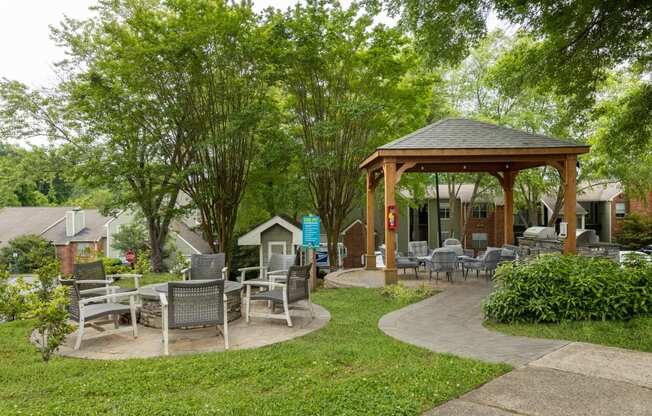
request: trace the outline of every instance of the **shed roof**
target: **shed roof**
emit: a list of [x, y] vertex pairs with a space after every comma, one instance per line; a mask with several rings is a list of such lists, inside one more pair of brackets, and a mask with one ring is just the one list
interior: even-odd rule
[[261, 234], [266, 230], [276, 225], [278, 225], [290, 231], [292, 235], [293, 244], [297, 245], [302, 244], [302, 239], [303, 237], [302, 230], [298, 224], [293, 220], [281, 215], [276, 215], [265, 222], [255, 227], [250, 231], [242, 236], [238, 240], [238, 245], [261, 245]]
[[524, 131], [475, 120], [460, 118], [446, 118], [379, 147], [379, 149], [457, 149], [500, 148], [540, 148], [573, 147], [587, 147], [584, 145], [543, 135], [529, 133]]

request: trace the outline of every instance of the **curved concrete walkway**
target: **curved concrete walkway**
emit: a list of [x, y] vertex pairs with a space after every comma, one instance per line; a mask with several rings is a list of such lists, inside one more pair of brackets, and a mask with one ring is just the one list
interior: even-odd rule
[[436, 351], [492, 362], [507, 362], [518, 368], [460, 397], [427, 412], [423, 416], [600, 416], [652, 416], [652, 354], [582, 343], [509, 336], [487, 330], [482, 325], [481, 302], [492, 290], [488, 285], [470, 281], [447, 286], [443, 292], [421, 302], [391, 313], [380, 319], [379, 326], [387, 334], [400, 340]]
[[491, 287], [481, 281], [468, 281], [454, 285], [450, 285], [442, 293], [384, 316], [379, 322], [380, 329], [389, 335], [402, 341], [438, 352], [449, 353], [488, 362], [504, 362], [519, 367], [537, 359], [566, 345], [569, 342], [510, 336], [487, 330], [482, 324], [483, 319], [481, 307], [482, 300], [491, 292]]

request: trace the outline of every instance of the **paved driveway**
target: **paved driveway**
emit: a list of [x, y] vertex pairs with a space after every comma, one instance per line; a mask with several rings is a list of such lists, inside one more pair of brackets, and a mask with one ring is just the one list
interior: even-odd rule
[[427, 412], [427, 416], [459, 415], [496, 416], [604, 416], [608, 415], [627, 416], [652, 415], [652, 354], [636, 352], [587, 344], [509, 336], [489, 331], [482, 326], [481, 301], [491, 291], [488, 286], [471, 283], [461, 283], [431, 298], [384, 316], [378, 326], [387, 334], [403, 341], [433, 350], [493, 362], [506, 362], [518, 367], [513, 371], [496, 379], [465, 395]]

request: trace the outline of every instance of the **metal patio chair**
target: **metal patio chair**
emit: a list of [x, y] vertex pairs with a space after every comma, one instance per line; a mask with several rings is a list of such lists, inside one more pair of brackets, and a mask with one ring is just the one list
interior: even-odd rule
[[426, 268], [429, 273], [429, 278], [432, 279], [432, 272], [436, 272], [436, 279], [439, 280], [439, 273], [444, 272], [448, 281], [453, 282], [453, 274], [457, 268], [458, 260], [458, 256], [456, 252], [450, 248], [446, 247], [435, 249], [430, 259], [426, 263]]
[[229, 349], [227, 299], [224, 289], [224, 280], [220, 279], [204, 282], [168, 282], [168, 293], [159, 293], [162, 309], [162, 323], [164, 350], [165, 355], [169, 355], [169, 329], [198, 326], [215, 326], [220, 329], [224, 337], [225, 349]]
[[246, 272], [258, 271], [259, 275], [258, 279], [261, 279], [265, 281], [271, 280], [278, 281], [284, 281], [290, 267], [296, 264], [297, 259], [297, 255], [286, 255], [273, 253], [270, 257], [268, 264], [265, 266], [255, 266], [242, 268], [238, 269], [240, 275], [238, 280], [242, 283], [246, 280]]
[[226, 266], [226, 258], [225, 253], [218, 253], [214, 254], [193, 254], [191, 257], [191, 266], [181, 271], [183, 275], [184, 280], [205, 280], [224, 279], [228, 278], [228, 269]]
[[[272, 281], [263, 281], [253, 282], [250, 280], [242, 282], [246, 287], [245, 312], [246, 322], [249, 322], [251, 317], [260, 317], [286, 320], [288, 326], [292, 327], [292, 322], [290, 314], [290, 305], [295, 304], [302, 301], [306, 303], [312, 317], [314, 318], [314, 313], [311, 301], [310, 288], [310, 276], [311, 264], [303, 266], [291, 266], [286, 275], [286, 280], [284, 283]], [[257, 300], [270, 302], [272, 306], [280, 303], [283, 307], [283, 314], [278, 314], [272, 313], [251, 312], [251, 301], [257, 301]], [[251, 293], [252, 286], [258, 286], [264, 290], [254, 294]]]
[[117, 279], [133, 279], [136, 292], [140, 287], [141, 274], [106, 274], [103, 262], [101, 260], [92, 262], [74, 264], [73, 269], [73, 278], [80, 286], [80, 291], [81, 297], [90, 297], [106, 295], [110, 293], [122, 293], [131, 292], [134, 290], [113, 285]]
[[476, 258], [467, 258], [463, 259], [463, 269], [465, 280], [468, 276], [468, 272], [471, 270], [476, 270], [476, 277], [479, 277], [479, 272], [484, 270], [487, 280], [491, 279], [500, 260], [502, 248], [488, 247], [484, 253]]
[[[84, 332], [85, 325], [88, 321], [108, 316], [112, 317], [116, 329], [119, 328], [119, 317], [123, 314], [130, 313], [134, 339], [138, 336], [138, 331], [136, 317], [136, 298], [139, 292], [135, 291], [116, 293], [108, 293], [98, 296], [84, 298], [81, 292], [79, 282], [73, 279], [64, 279], [59, 282], [64, 286], [69, 287], [70, 302], [68, 309], [70, 319], [78, 323], [77, 336], [76, 342], [74, 348], [76, 351], [80, 348]], [[129, 305], [117, 303], [117, 299], [129, 297]]]

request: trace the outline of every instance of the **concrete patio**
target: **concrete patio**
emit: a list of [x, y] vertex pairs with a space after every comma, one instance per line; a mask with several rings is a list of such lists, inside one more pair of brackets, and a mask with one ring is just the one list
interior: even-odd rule
[[[98, 327], [87, 325], [80, 350], [73, 350], [76, 335], [76, 331], [68, 336], [63, 346], [59, 349], [58, 354], [70, 357], [109, 360], [158, 357], [163, 355], [162, 330], [138, 325], [139, 336], [134, 340], [130, 324], [125, 324], [115, 330], [111, 322]], [[311, 318], [309, 312], [303, 309], [291, 309], [293, 327], [288, 327], [286, 321], [254, 317], [248, 325], [243, 317], [229, 324], [230, 350], [256, 348], [297, 338], [324, 327], [330, 320], [330, 313], [321, 306], [313, 304], [315, 317]], [[224, 340], [215, 327], [192, 329], [178, 329], [170, 331], [170, 356], [177, 355], [224, 351]], [[265, 308], [262, 304], [252, 305], [252, 309]]]

